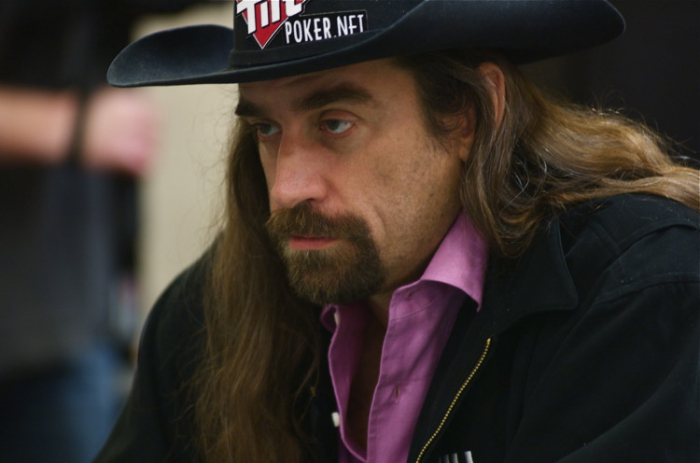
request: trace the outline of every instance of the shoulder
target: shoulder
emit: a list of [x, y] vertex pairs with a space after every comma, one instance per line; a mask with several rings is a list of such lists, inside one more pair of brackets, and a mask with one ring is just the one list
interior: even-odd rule
[[681, 227], [697, 231], [700, 226], [700, 213], [676, 201], [657, 196], [636, 194], [624, 194], [592, 201], [573, 208], [559, 218], [561, 225], [570, 236], [575, 236], [587, 228], [624, 246], [647, 234], [670, 227]]
[[169, 379], [176, 383], [191, 376], [201, 354], [201, 342], [204, 332], [204, 316], [203, 307], [205, 290], [209, 272], [209, 259], [206, 254], [175, 278], [162, 294], [148, 315], [141, 339], [140, 358], [147, 354], [161, 365], [160, 371], [164, 374], [172, 375]]
[[182, 322], [201, 324], [202, 320], [202, 302], [205, 292], [205, 288], [209, 272], [209, 256], [205, 254], [176, 277], [159, 297], [149, 317], [157, 319], [161, 323], [168, 324]]
[[129, 397], [106, 445], [95, 461], [109, 463], [140, 461], [198, 461], [194, 438], [192, 381], [202, 355], [204, 329], [202, 303], [209, 267], [208, 258], [204, 257], [178, 276], [164, 292], [150, 312], [143, 331], [139, 347], [138, 364]]
[[584, 309], [598, 303], [645, 290], [689, 292], [691, 298], [700, 296], [697, 286], [700, 281], [700, 214], [681, 204], [664, 198], [645, 195], [620, 195], [589, 202], [576, 206], [554, 218], [542, 228], [524, 254], [514, 260], [491, 258], [483, 299], [492, 306], [505, 308], [496, 314], [500, 326], [506, 327], [528, 314], [548, 310]]
[[656, 196], [631, 194], [616, 196], [595, 201], [574, 208], [558, 219], [562, 250], [568, 269], [581, 295], [594, 287], [600, 297], [610, 297], [656, 285], [675, 283], [698, 283], [700, 275], [700, 214], [678, 202]]
[[[622, 195], [585, 203], [566, 212], [545, 227], [519, 263], [515, 277], [493, 290], [494, 299], [509, 291], [513, 292], [500, 307], [493, 305], [502, 321], [500, 349], [512, 349], [513, 364], [525, 374], [508, 376], [512, 384], [521, 384], [524, 398], [516, 439], [509, 448], [512, 456], [540, 454], [538, 461], [697, 461], [699, 424], [697, 407], [700, 312], [700, 219], [698, 213], [671, 200], [643, 195]], [[541, 433], [556, 437], [533, 451], [531, 445]]]

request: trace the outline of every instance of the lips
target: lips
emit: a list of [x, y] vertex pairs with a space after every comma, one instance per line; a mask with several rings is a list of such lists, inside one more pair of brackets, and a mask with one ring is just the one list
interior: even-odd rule
[[330, 238], [307, 236], [293, 236], [295, 235], [289, 237], [289, 245], [292, 249], [299, 250], [322, 250], [338, 240], [335, 238]]

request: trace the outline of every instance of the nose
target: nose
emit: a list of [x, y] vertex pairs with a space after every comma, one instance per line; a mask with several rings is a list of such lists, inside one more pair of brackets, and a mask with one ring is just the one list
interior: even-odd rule
[[322, 149], [311, 141], [306, 141], [301, 137], [287, 133], [283, 135], [278, 150], [274, 171], [273, 183], [270, 192], [270, 198], [273, 205], [282, 208], [292, 208], [300, 203], [307, 202], [313, 203], [323, 201], [327, 192], [327, 188], [325, 172], [326, 168], [323, 157]]

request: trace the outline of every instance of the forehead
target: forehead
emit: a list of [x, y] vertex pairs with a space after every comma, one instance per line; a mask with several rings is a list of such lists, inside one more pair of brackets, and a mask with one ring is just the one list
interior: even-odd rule
[[392, 58], [366, 62], [319, 72], [271, 80], [239, 84], [240, 103], [236, 112], [240, 115], [247, 115], [248, 109], [254, 108], [259, 109], [268, 106], [276, 107], [289, 105], [297, 109], [311, 109], [322, 106], [325, 101], [343, 100], [356, 103], [373, 104], [397, 97], [397, 91], [407, 92], [413, 85], [413, 80], [407, 71], [398, 67]]

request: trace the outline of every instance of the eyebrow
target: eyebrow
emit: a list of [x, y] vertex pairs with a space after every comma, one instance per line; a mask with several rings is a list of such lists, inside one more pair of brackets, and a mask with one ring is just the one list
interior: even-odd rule
[[353, 84], [346, 83], [342, 83], [329, 89], [321, 90], [314, 92], [300, 100], [296, 105], [296, 109], [308, 111], [309, 110], [319, 109], [330, 104], [341, 102], [349, 102], [363, 104], [370, 102], [373, 98], [369, 92], [363, 88]]
[[239, 97], [239, 101], [235, 109], [234, 114], [239, 117], [252, 117], [250, 118], [258, 117], [262, 117], [263, 111], [260, 107], [249, 101]]
[[[316, 91], [306, 96], [294, 103], [294, 109], [300, 111], [308, 111], [321, 108], [333, 103], [346, 102], [365, 104], [374, 100], [371, 94], [363, 88], [353, 84], [345, 83], [341, 83], [331, 88]], [[265, 112], [261, 107], [250, 101], [243, 99], [241, 96], [235, 110], [235, 114], [240, 117], [262, 117]]]

